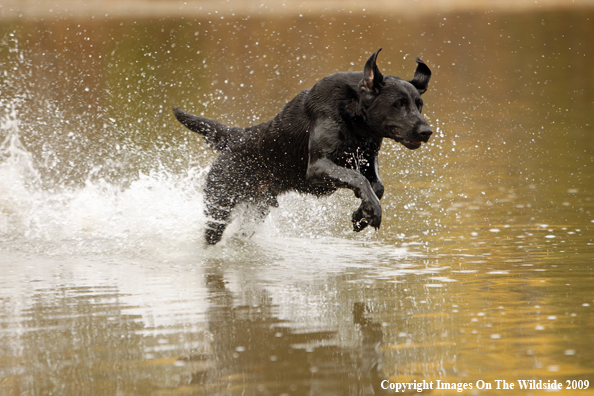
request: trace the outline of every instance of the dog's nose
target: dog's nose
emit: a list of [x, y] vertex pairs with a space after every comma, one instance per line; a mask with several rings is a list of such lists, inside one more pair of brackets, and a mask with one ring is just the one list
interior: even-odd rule
[[418, 132], [421, 137], [422, 137], [424, 141], [428, 141], [429, 138], [432, 134], [433, 133], [431, 129], [428, 125], [424, 125], [420, 127]]

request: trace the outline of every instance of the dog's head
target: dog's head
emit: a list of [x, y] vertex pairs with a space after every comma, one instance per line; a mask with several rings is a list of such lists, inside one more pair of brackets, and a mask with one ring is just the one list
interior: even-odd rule
[[383, 76], [377, 67], [376, 60], [381, 48], [368, 58], [365, 65], [362, 79], [359, 84], [359, 107], [366, 124], [374, 134], [393, 139], [410, 149], [415, 149], [421, 146], [422, 142], [427, 142], [433, 132], [421, 114], [423, 103], [421, 96], [427, 89], [431, 74], [430, 68], [418, 58], [415, 58], [417, 66], [413, 79], [409, 81], [391, 75]]

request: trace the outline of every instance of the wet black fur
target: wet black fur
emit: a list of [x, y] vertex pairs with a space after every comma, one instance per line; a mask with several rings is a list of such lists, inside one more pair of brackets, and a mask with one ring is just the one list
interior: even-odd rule
[[220, 240], [234, 208], [243, 201], [255, 205], [262, 217], [266, 216], [270, 207], [278, 207], [277, 196], [290, 190], [319, 196], [331, 194], [338, 188], [350, 188], [361, 201], [361, 205], [352, 215], [354, 230], [359, 232], [368, 225], [378, 228], [381, 222], [381, 209], [380, 202], [384, 189], [378, 174], [378, 154], [383, 138], [394, 139], [410, 149], [415, 149], [428, 140], [432, 132], [421, 113], [423, 102], [420, 95], [426, 91], [431, 74], [430, 69], [416, 57], [417, 67], [413, 79], [409, 81], [390, 75], [382, 76], [375, 62], [380, 49], [369, 57], [362, 72], [337, 73], [322, 79], [310, 89], [301, 92], [283, 108], [273, 120], [245, 128], [229, 127], [210, 119], [189, 114], [174, 107], [175, 116], [186, 127], [203, 135], [209, 145], [221, 152], [208, 172], [205, 189], [206, 213], [209, 219], [205, 235], [207, 243], [215, 244]]

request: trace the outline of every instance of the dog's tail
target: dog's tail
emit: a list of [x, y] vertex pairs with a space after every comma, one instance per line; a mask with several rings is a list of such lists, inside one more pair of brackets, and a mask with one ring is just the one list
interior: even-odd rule
[[211, 148], [221, 150], [227, 147], [229, 139], [234, 132], [239, 132], [242, 128], [237, 128], [229, 127], [217, 121], [187, 113], [177, 108], [172, 108], [177, 119], [185, 126], [189, 129], [202, 135], [203, 135], [206, 141]]

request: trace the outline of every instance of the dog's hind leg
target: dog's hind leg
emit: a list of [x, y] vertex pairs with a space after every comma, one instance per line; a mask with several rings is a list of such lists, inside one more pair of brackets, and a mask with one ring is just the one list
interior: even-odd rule
[[208, 220], [206, 225], [205, 238], [207, 244], [213, 245], [219, 242], [230, 220], [231, 214], [236, 205], [245, 199], [245, 192], [241, 182], [237, 182], [243, 177], [235, 165], [233, 156], [228, 153], [224, 153], [216, 159], [207, 176], [204, 190], [205, 198], [205, 214]]
[[230, 221], [232, 212], [236, 205], [243, 200], [241, 194], [234, 190], [232, 185], [224, 184], [220, 184], [212, 180], [207, 180], [207, 184], [205, 190], [205, 202], [206, 204], [205, 213], [208, 219], [205, 232], [205, 239], [208, 245], [214, 245], [220, 241], [225, 230]]
[[205, 196], [206, 206], [205, 213], [208, 219], [205, 232], [205, 239], [208, 245], [213, 245], [217, 243], [221, 240], [224, 231], [228, 224], [231, 213], [234, 206], [232, 198], [228, 197], [221, 197], [214, 194], [212, 190], [207, 187]]
[[208, 218], [205, 237], [208, 244], [213, 245], [220, 241], [225, 230], [231, 219], [232, 213], [239, 204], [246, 203], [251, 207], [251, 220], [262, 221], [269, 212], [269, 208], [278, 206], [273, 182], [266, 178], [258, 161], [250, 157], [228, 151], [224, 151], [214, 162], [207, 176], [204, 190], [206, 207], [205, 213]]
[[227, 226], [230, 222], [232, 213], [239, 204], [246, 203], [252, 207], [252, 218], [258, 219], [264, 219], [268, 213], [270, 206], [278, 206], [275, 195], [270, 192], [270, 182], [263, 181], [256, 165], [248, 158], [229, 152], [224, 152], [216, 160], [208, 174], [204, 191], [206, 204], [205, 213], [208, 219], [206, 227], [205, 237], [207, 244], [214, 245], [220, 241]]
[[216, 244], [220, 241], [225, 230], [228, 224], [228, 220], [231, 212], [220, 208], [215, 208], [216, 205], [209, 205], [207, 201], [207, 210], [205, 211], [206, 215], [210, 217], [211, 220], [207, 221], [205, 233], [205, 239], [207, 244], [212, 245]]

